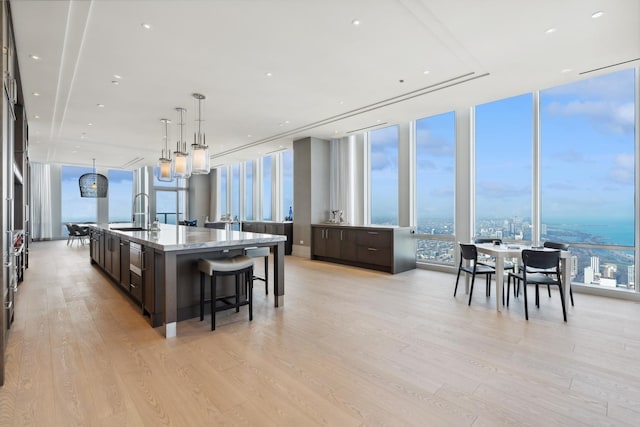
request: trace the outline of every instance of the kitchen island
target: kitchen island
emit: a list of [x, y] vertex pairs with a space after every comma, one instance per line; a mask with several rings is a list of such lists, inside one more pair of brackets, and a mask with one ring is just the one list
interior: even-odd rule
[[159, 231], [143, 230], [131, 224], [96, 224], [90, 226], [90, 250], [91, 262], [98, 265], [134, 300], [153, 327], [164, 325], [166, 338], [176, 336], [176, 322], [198, 316], [199, 298], [199, 271], [196, 264], [199, 258], [223, 258], [242, 254], [245, 247], [273, 247], [273, 284], [274, 306], [278, 307], [284, 304], [284, 236], [161, 224]]

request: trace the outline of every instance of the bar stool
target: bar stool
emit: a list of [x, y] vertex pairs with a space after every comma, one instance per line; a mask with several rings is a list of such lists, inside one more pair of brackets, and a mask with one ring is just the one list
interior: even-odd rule
[[265, 277], [253, 276], [253, 280], [259, 280], [265, 282], [265, 294], [268, 295], [268, 261], [270, 252], [269, 247], [249, 247], [244, 250], [245, 255], [254, 258], [260, 257], [264, 257], [264, 267]]
[[[200, 320], [204, 320], [204, 311], [205, 303], [211, 302], [212, 325], [211, 330], [215, 330], [215, 313], [221, 311], [233, 308], [238, 312], [241, 306], [245, 305], [249, 305], [249, 320], [252, 321], [252, 282], [254, 261], [249, 257], [243, 255], [230, 258], [213, 260], [201, 259], [198, 262], [198, 267], [200, 271]], [[216, 289], [216, 277], [235, 276], [235, 294], [217, 297]], [[211, 299], [205, 299], [205, 275], [209, 275], [211, 279], [210, 283], [211, 287]], [[242, 301], [240, 299], [240, 276], [244, 279], [247, 292], [246, 299]], [[224, 304], [220, 306], [215, 305], [218, 300]], [[231, 298], [236, 298], [232, 302]]]

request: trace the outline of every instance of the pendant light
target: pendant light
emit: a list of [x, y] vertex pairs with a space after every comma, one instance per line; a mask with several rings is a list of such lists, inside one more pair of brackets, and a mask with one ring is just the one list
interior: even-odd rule
[[79, 185], [81, 197], [102, 198], [107, 197], [108, 187], [108, 180], [104, 175], [96, 173], [95, 158], [93, 160], [93, 172], [81, 175], [79, 179]]
[[210, 162], [209, 151], [206, 142], [206, 138], [201, 126], [203, 121], [201, 114], [202, 102], [206, 98], [204, 94], [194, 93], [193, 96], [198, 102], [197, 116], [196, 120], [197, 124], [197, 132], [194, 132], [194, 141], [192, 145], [191, 162], [191, 174], [208, 174], [210, 171]]
[[178, 114], [178, 120], [176, 125], [178, 132], [178, 140], [176, 144], [176, 151], [174, 151], [174, 157], [172, 163], [173, 176], [177, 178], [188, 178], [191, 174], [191, 165], [189, 159], [189, 155], [187, 151], [187, 144], [183, 137], [184, 119], [185, 108], [177, 107], [176, 110]]
[[171, 156], [171, 152], [168, 148], [168, 124], [171, 121], [167, 119], [160, 119], [164, 124], [164, 147], [161, 156], [158, 161], [158, 173], [157, 177], [158, 181], [169, 182], [173, 180]]

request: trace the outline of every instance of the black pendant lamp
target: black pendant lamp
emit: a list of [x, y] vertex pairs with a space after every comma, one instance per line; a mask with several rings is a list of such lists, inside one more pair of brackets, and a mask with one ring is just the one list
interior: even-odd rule
[[93, 173], [86, 173], [80, 176], [79, 181], [79, 185], [81, 197], [99, 198], [103, 198], [107, 197], [108, 187], [108, 179], [104, 175], [96, 173], [95, 160], [93, 159]]

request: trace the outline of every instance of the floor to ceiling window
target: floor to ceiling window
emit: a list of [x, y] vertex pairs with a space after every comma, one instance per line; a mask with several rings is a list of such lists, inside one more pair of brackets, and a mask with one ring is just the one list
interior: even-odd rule
[[634, 235], [636, 212], [633, 204], [637, 193], [635, 186], [635, 134], [636, 130], [634, 93], [635, 82], [634, 69], [588, 79], [542, 91], [540, 96], [541, 110], [541, 239], [572, 243], [574, 282], [621, 289], [634, 288]]
[[486, 237], [520, 240], [531, 240], [532, 163], [533, 101], [532, 93], [514, 97], [476, 106], [475, 111], [475, 185], [475, 236]]
[[227, 204], [227, 167], [223, 166], [219, 168], [220, 172], [219, 178], [220, 182], [218, 187], [220, 191], [219, 198], [220, 206], [219, 208], [220, 216], [226, 216], [229, 212]]
[[[169, 224], [175, 224], [179, 221], [190, 219], [185, 216], [188, 212], [187, 205], [188, 179], [178, 179], [177, 184], [175, 178], [171, 181], [159, 181], [157, 178], [159, 169], [155, 166], [153, 176], [153, 182], [155, 198], [156, 214], [156, 218], [159, 222]], [[176, 203], [176, 196], [177, 198], [177, 206]], [[137, 202], [136, 209], [138, 209]]]
[[417, 249], [416, 256], [418, 261], [423, 261], [447, 264], [453, 264], [455, 247], [454, 236], [454, 199], [455, 177], [455, 116], [453, 112], [425, 118], [416, 121], [416, 157], [415, 161], [416, 169], [416, 217]]
[[95, 223], [97, 218], [97, 198], [84, 198], [80, 196], [79, 183], [80, 176], [86, 173], [93, 173], [94, 169], [89, 167], [61, 166], [61, 207], [62, 235], [68, 235], [65, 223]]
[[398, 152], [399, 126], [390, 126], [370, 132], [370, 223], [380, 225], [398, 225]]
[[272, 220], [272, 165], [273, 161], [271, 156], [266, 156], [262, 158], [263, 165], [262, 172], [262, 220]]
[[231, 186], [230, 190], [231, 200], [231, 209], [230, 213], [232, 218], [237, 219], [240, 217], [240, 163], [236, 163], [230, 166], [231, 180]]
[[287, 150], [282, 153], [282, 160], [281, 164], [282, 168], [282, 211], [285, 218], [289, 218], [290, 214], [293, 215], [293, 189], [294, 185], [293, 180], [293, 150]]
[[133, 172], [121, 170], [108, 170], [109, 189], [108, 200], [109, 222], [130, 222], [132, 218], [133, 183]]
[[244, 219], [249, 220], [253, 220], [254, 218], [253, 206], [254, 206], [253, 200], [254, 196], [254, 177], [255, 161], [247, 161], [244, 163], [245, 177], [245, 189], [244, 200], [245, 206]]

